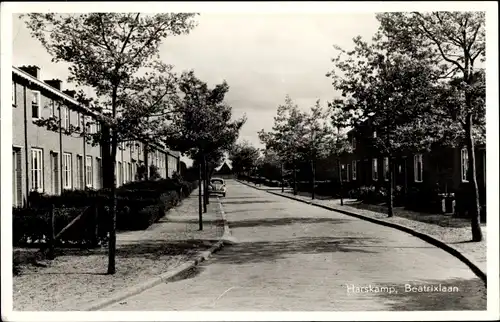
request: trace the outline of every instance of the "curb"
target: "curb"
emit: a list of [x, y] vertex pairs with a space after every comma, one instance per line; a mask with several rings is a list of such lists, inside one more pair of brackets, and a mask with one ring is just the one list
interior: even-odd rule
[[110, 297], [98, 302], [95, 302], [81, 309], [83, 311], [97, 311], [110, 305], [140, 293], [146, 290], [162, 283], [167, 283], [175, 280], [176, 277], [192, 269], [202, 262], [207, 260], [211, 255], [222, 248], [226, 243], [231, 244], [233, 239], [231, 235], [226, 217], [222, 207], [222, 204], [219, 198], [217, 198], [220, 208], [222, 217], [222, 221], [224, 224], [223, 236], [209, 250], [201, 252], [194, 260], [183, 264], [171, 271], [168, 271], [160, 275], [149, 280], [119, 292]]
[[[441, 240], [403, 225], [393, 223], [363, 215], [339, 209], [309, 201], [304, 200], [272, 191], [266, 190], [268, 193], [293, 200], [312, 205], [325, 209], [338, 212], [347, 215], [368, 221], [373, 223], [397, 229], [404, 232], [408, 233], [444, 250], [457, 258], [469, 267], [474, 273], [477, 276], [487, 285], [487, 275], [473, 260], [468, 258], [462, 253], [460, 251]], [[253, 186], [246, 184], [251, 187]]]

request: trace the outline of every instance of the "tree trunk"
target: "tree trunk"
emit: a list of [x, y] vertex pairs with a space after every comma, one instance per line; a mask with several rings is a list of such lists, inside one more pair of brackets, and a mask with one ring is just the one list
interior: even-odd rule
[[284, 190], [284, 186], [283, 173], [283, 163], [281, 163], [280, 171], [281, 179], [281, 191], [283, 194]]
[[[208, 187], [210, 182], [211, 172], [209, 164], [205, 159], [204, 165], [205, 163], [206, 176], [205, 180], [206, 184], [206, 192], [207, 190], [206, 197], [206, 205], [208, 205], [210, 204], [210, 200], [209, 198], [210, 196], [208, 192]], [[206, 208], [205, 211], [206, 213]]]
[[389, 174], [388, 172], [389, 177], [388, 188], [388, 192], [387, 196], [388, 198], [387, 202], [388, 210], [388, 217], [393, 217], [393, 199], [394, 183], [394, 179], [393, 162], [391, 157], [389, 155], [388, 160], [388, 168]]
[[311, 160], [311, 164], [312, 178], [312, 200], [316, 199], [315, 198], [315, 165], [314, 160]]
[[198, 188], [199, 190], [198, 195], [199, 207], [198, 211], [199, 217], [199, 229], [200, 231], [203, 230], [202, 213], [202, 189], [202, 166], [201, 161], [198, 165], [199, 171], [199, 179]]
[[207, 188], [208, 188], [207, 180], [208, 174], [207, 176], [207, 171], [206, 158], [204, 154], [203, 157], [202, 161], [203, 173], [203, 213], [205, 213], [207, 212], [208, 194]]
[[116, 271], [115, 263], [116, 251], [116, 211], [117, 206], [116, 185], [116, 176], [114, 175], [115, 171], [116, 164], [117, 140], [116, 133], [112, 132], [111, 139], [111, 167], [110, 172], [113, 173], [113, 178], [110, 190], [110, 200], [111, 204], [110, 209], [109, 237], [108, 254], [108, 274], [114, 274]]
[[340, 193], [339, 191], [340, 197], [340, 201], [342, 207], [344, 203], [343, 200], [343, 186], [342, 173], [340, 161], [340, 158], [337, 159], [337, 160], [339, 175], [339, 187]]
[[477, 181], [476, 172], [476, 164], [475, 159], [474, 142], [472, 134], [472, 115], [471, 113], [467, 116], [466, 125], [467, 146], [468, 154], [468, 163], [469, 171], [468, 175], [469, 179], [470, 192], [469, 196], [470, 200], [468, 203], [469, 207], [468, 208], [471, 221], [472, 241], [482, 241], [483, 237], [480, 225], [480, 213], [481, 209], [480, 205], [479, 192]]
[[296, 164], [294, 159], [293, 166], [293, 186], [294, 184], [293, 190], [293, 194], [296, 195], [297, 195], [297, 186], [296, 169]]

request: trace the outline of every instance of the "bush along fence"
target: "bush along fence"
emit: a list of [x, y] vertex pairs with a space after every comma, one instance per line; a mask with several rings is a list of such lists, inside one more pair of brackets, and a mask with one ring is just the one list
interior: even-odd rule
[[[29, 198], [30, 208], [13, 208], [13, 246], [18, 247], [39, 247], [50, 256], [53, 251], [54, 247], [76, 247], [89, 248], [98, 247], [106, 242], [109, 222], [109, 195], [107, 189], [99, 190], [68, 190], [57, 196], [52, 196], [36, 193], [32, 193]], [[195, 180], [190, 182], [179, 180], [163, 179], [155, 181], [142, 181], [125, 184], [117, 189], [117, 230], [141, 230], [147, 228], [166, 214], [168, 210], [175, 206], [183, 199], [189, 196], [198, 184]]]

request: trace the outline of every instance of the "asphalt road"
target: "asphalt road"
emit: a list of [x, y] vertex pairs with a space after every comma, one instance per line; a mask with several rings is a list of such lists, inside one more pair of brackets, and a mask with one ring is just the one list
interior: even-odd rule
[[444, 251], [403, 232], [257, 190], [233, 181], [228, 181], [228, 195], [222, 201], [234, 237], [238, 240], [237, 244], [225, 247], [196, 269], [175, 282], [160, 285], [102, 310], [122, 310], [173, 311], [178, 310], [201, 311], [205, 310], [222, 311], [349, 311], [486, 310], [486, 290], [484, 285], [470, 270], [466, 265]]

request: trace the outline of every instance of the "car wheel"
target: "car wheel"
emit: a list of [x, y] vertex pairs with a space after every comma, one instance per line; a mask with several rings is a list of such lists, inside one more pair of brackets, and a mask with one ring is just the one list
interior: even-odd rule
[[226, 193], [223, 193], [223, 197], [226, 197]]

